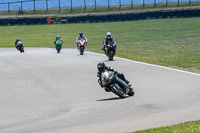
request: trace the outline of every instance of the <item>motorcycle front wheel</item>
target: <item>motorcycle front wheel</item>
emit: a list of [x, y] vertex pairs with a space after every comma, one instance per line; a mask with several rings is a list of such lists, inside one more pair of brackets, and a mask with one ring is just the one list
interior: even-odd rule
[[126, 98], [126, 96], [122, 89], [117, 89], [121, 87], [116, 87], [115, 85], [117, 84], [113, 85], [111, 89], [113, 93], [117, 95], [121, 98]]
[[56, 47], [57, 53], [60, 53], [61, 47], [62, 46], [58, 45]]
[[83, 55], [84, 51], [84, 47], [82, 46], [80, 46], [80, 55]]
[[112, 61], [115, 53], [114, 52], [112, 49], [110, 52], [109, 50], [109, 60]]

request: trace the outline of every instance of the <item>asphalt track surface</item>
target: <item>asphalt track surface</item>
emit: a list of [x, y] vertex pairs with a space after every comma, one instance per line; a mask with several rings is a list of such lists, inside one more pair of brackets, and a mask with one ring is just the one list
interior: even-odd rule
[[[88, 52], [81, 56], [76, 49], [62, 49], [60, 54], [57, 54], [55, 49], [47, 48], [25, 48], [25, 53], [21, 53], [13, 48], [0, 48], [0, 66], [1, 70], [0, 75], [0, 132], [3, 133], [122, 133], [155, 127], [164, 126], [181, 122], [200, 119], [200, 75], [159, 66], [132, 61], [116, 57], [113, 61], [107, 61], [107, 56]], [[123, 99], [119, 99], [115, 94], [105, 92], [98, 84], [96, 75], [97, 71], [96, 65], [100, 61], [105, 61], [106, 64], [117, 68], [121, 72], [125, 74], [126, 78], [130, 80], [135, 91], [135, 96]]]

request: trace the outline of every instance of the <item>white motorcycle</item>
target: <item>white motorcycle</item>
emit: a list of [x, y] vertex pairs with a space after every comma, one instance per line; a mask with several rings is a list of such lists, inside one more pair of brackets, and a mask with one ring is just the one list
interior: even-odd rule
[[85, 49], [86, 43], [87, 42], [83, 39], [81, 39], [80, 41], [79, 39], [78, 46], [78, 50], [80, 51], [80, 55], [83, 55]]

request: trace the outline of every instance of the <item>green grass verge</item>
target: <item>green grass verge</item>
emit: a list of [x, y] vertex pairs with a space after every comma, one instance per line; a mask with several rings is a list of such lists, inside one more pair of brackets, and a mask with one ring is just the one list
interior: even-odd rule
[[200, 17], [194, 18], [176, 18], [162, 19], [142, 20], [136, 21], [116, 22], [94, 23], [65, 24], [49, 25], [38, 25], [16, 26], [0, 26], [0, 30], [1, 42], [0, 47], [13, 47], [15, 42], [16, 38], [20, 38], [24, 43], [25, 47], [54, 47], [53, 42], [56, 36], [60, 35], [64, 42], [64, 47], [75, 47], [76, 45], [75, 41], [78, 34], [81, 30], [87, 37], [89, 39], [87, 49], [91, 51], [102, 53], [101, 47], [105, 36], [106, 32], [110, 31], [115, 39], [118, 45], [117, 53], [116, 56], [118, 56], [134, 60], [155, 64], [166, 66], [174, 66], [192, 69], [200, 70]]
[[115, 6], [110, 6], [108, 9], [108, 6], [97, 6], [95, 10], [95, 7], [91, 7], [89, 6], [84, 9], [84, 7], [73, 7], [71, 11], [71, 8], [61, 8], [61, 10], [58, 9], [60, 8], [47, 9], [49, 10], [43, 9], [36, 9], [35, 11], [33, 10], [25, 10], [21, 11], [17, 10], [12, 10], [8, 12], [9, 11], [0, 11], [0, 15], [8, 15], [6, 14], [13, 15], [30, 15], [47, 14], [73, 14], [84, 13], [101, 12], [106, 12], [119, 11], [134, 10], [151, 9], [157, 9], [168, 8], [179, 7], [200, 6], [200, 1], [191, 1], [191, 3], [187, 2], [179, 2], [179, 5], [178, 2], [168, 2], [167, 6], [166, 3], [157, 3], [156, 5], [152, 4], [144, 4], [144, 7], [143, 4], [133, 4], [133, 6], [129, 5], [121, 5], [121, 8], [119, 5]]
[[181, 124], [166, 126], [158, 128], [152, 128], [147, 130], [137, 131], [132, 133], [199, 133], [200, 131], [200, 121], [190, 121], [192, 122], [179, 123]]

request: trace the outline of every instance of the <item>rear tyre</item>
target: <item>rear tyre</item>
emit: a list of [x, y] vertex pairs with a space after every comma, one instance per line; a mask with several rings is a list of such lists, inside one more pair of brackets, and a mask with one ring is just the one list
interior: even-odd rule
[[131, 87], [130, 90], [128, 93], [129, 96], [133, 96], [135, 93], [133, 89]]

